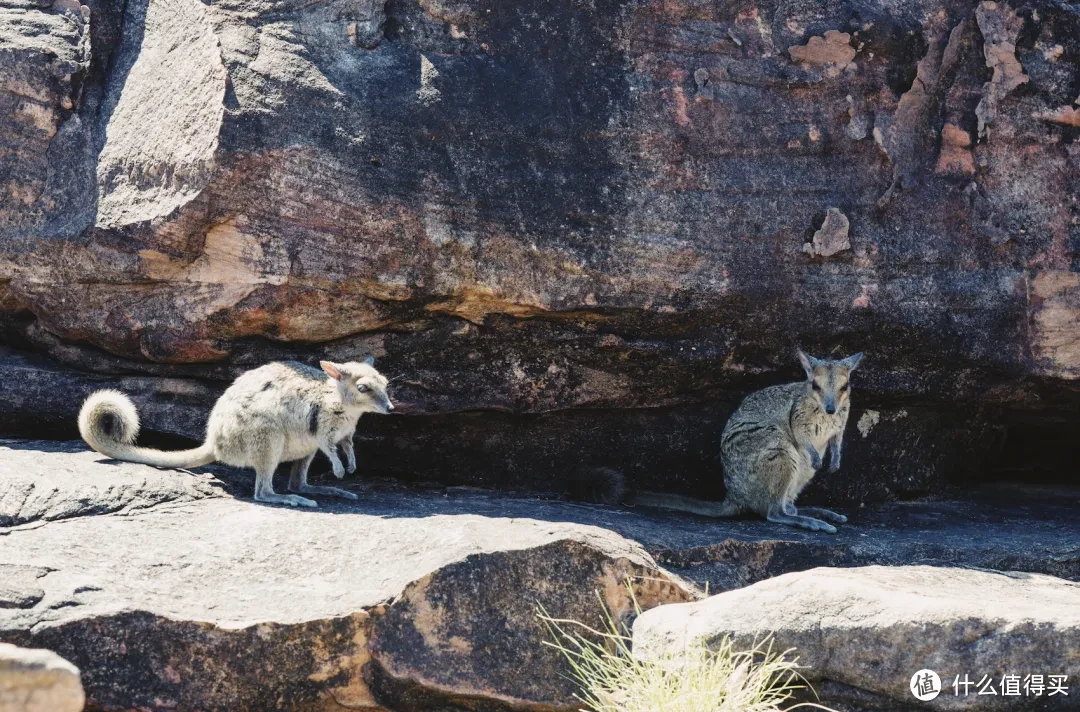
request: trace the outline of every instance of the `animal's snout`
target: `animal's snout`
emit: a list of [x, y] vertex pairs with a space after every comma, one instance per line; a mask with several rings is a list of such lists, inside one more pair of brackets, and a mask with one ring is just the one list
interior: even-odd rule
[[830, 415], [835, 414], [836, 412], [836, 404], [825, 404], [825, 412]]
[[388, 399], [385, 404], [386, 412], [390, 413], [394, 411], [394, 407], [393, 403], [388, 400], [390, 399]]

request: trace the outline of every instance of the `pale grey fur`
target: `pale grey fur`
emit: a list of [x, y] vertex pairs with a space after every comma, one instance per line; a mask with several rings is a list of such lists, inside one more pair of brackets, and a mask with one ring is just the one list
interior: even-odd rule
[[715, 506], [714, 516], [731, 516], [745, 512], [757, 513], [769, 520], [817, 531], [836, 532], [836, 528], [822, 519], [837, 523], [846, 523], [846, 517], [823, 508], [796, 508], [795, 499], [822, 466], [825, 453], [829, 452], [829, 472], [835, 472], [840, 466], [843, 437], [850, 410], [850, 374], [862, 358], [861, 352], [843, 360], [817, 359], [798, 351], [798, 356], [807, 376], [807, 381], [769, 387], [748, 396], [730, 418], [722, 434], [721, 453], [727, 494], [724, 502]]
[[112, 458], [164, 467], [196, 467], [216, 461], [239, 467], [253, 467], [256, 472], [255, 497], [257, 501], [315, 507], [317, 503], [300, 495], [280, 495], [273, 490], [272, 477], [280, 462], [295, 461], [289, 484], [291, 492], [340, 496], [355, 499], [356, 495], [340, 488], [308, 485], [306, 472], [316, 452], [321, 451], [329, 458], [335, 477], [342, 478], [346, 471], [335, 450], [340, 444], [346, 453], [349, 473], [356, 471], [356, 463], [352, 440], [359, 417], [365, 412], [388, 413], [394, 410], [386, 391], [387, 379], [374, 368], [371, 358], [363, 362], [321, 362], [322, 370], [296, 362], [271, 363], [241, 374], [217, 401], [208, 419], [206, 439], [201, 446], [185, 451], [166, 452], [133, 445], [140, 426], [135, 406], [125, 394], [110, 389], [92, 394], [83, 405], [78, 420], [81, 435], [93, 449]]
[[727, 493], [724, 501], [719, 503], [673, 494], [636, 490], [628, 485], [621, 474], [609, 468], [588, 468], [578, 471], [570, 484], [572, 497], [600, 503], [638, 505], [663, 508], [716, 517], [729, 517], [752, 511], [771, 521], [835, 534], [836, 528], [822, 519], [837, 523], [847, 522], [845, 516], [823, 508], [795, 508], [795, 499], [822, 466], [827, 449], [830, 473], [840, 468], [843, 436], [850, 410], [850, 374], [862, 359], [862, 352], [841, 360], [816, 359], [801, 352], [797, 353], [807, 375], [807, 381], [770, 387], [748, 395], [726, 424], [721, 440], [721, 454]]

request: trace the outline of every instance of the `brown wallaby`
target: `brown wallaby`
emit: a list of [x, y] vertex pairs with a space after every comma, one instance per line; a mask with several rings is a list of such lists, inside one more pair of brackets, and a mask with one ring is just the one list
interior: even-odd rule
[[571, 495], [578, 499], [609, 504], [620, 503], [659, 507], [715, 517], [730, 517], [753, 512], [771, 521], [834, 534], [837, 529], [824, 519], [838, 524], [848, 521], [845, 516], [824, 508], [795, 508], [795, 499], [822, 466], [827, 452], [830, 473], [840, 468], [843, 437], [850, 410], [850, 376], [863, 357], [862, 352], [841, 360], [817, 359], [798, 350], [799, 360], [807, 375], [806, 381], [769, 387], [748, 395], [728, 420], [721, 437], [721, 456], [727, 493], [723, 502], [704, 501], [678, 495], [632, 490], [621, 474], [607, 467], [582, 471], [571, 485]]
[[339, 488], [308, 485], [306, 472], [317, 450], [329, 457], [335, 477], [342, 478], [346, 472], [335, 450], [340, 443], [348, 459], [348, 472], [355, 472], [356, 462], [352, 439], [360, 416], [366, 412], [389, 414], [393, 408], [386, 391], [387, 379], [374, 368], [372, 358], [362, 362], [337, 363], [321, 361], [322, 370], [296, 362], [271, 363], [241, 374], [219, 398], [209, 416], [204, 444], [189, 450], [167, 452], [133, 445], [139, 430], [139, 419], [135, 406], [125, 394], [114, 390], [98, 391], [87, 398], [77, 420], [82, 437], [95, 451], [116, 459], [163, 467], [184, 468], [201, 466], [217, 461], [237, 467], [252, 467], [256, 470], [255, 500], [265, 502], [315, 507], [317, 502], [298, 495], [275, 494], [271, 478], [280, 462], [294, 461], [289, 487], [292, 492], [358, 498], [355, 494]]

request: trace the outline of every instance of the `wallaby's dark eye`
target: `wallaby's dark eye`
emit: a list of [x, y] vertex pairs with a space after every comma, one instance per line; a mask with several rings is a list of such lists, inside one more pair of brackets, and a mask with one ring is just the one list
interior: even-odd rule
[[361, 393], [366, 393], [370, 391], [371, 389], [368, 385], [358, 384], [357, 386], [357, 390]]
[[849, 390], [850, 384], [845, 383], [844, 385], [840, 387], [839, 391], [845, 392]]
[[813, 390], [821, 392], [821, 388], [819, 384], [815, 381], [816, 382], [812, 382], [812, 386]]

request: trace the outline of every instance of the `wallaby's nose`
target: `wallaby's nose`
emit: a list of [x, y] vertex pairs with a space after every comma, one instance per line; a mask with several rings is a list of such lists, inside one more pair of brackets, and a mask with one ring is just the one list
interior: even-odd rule
[[393, 412], [394, 410], [394, 405], [388, 400], [386, 404], [387, 412]]
[[836, 409], [835, 405], [826, 405], [825, 408], [826, 413], [831, 415], [836, 413]]

